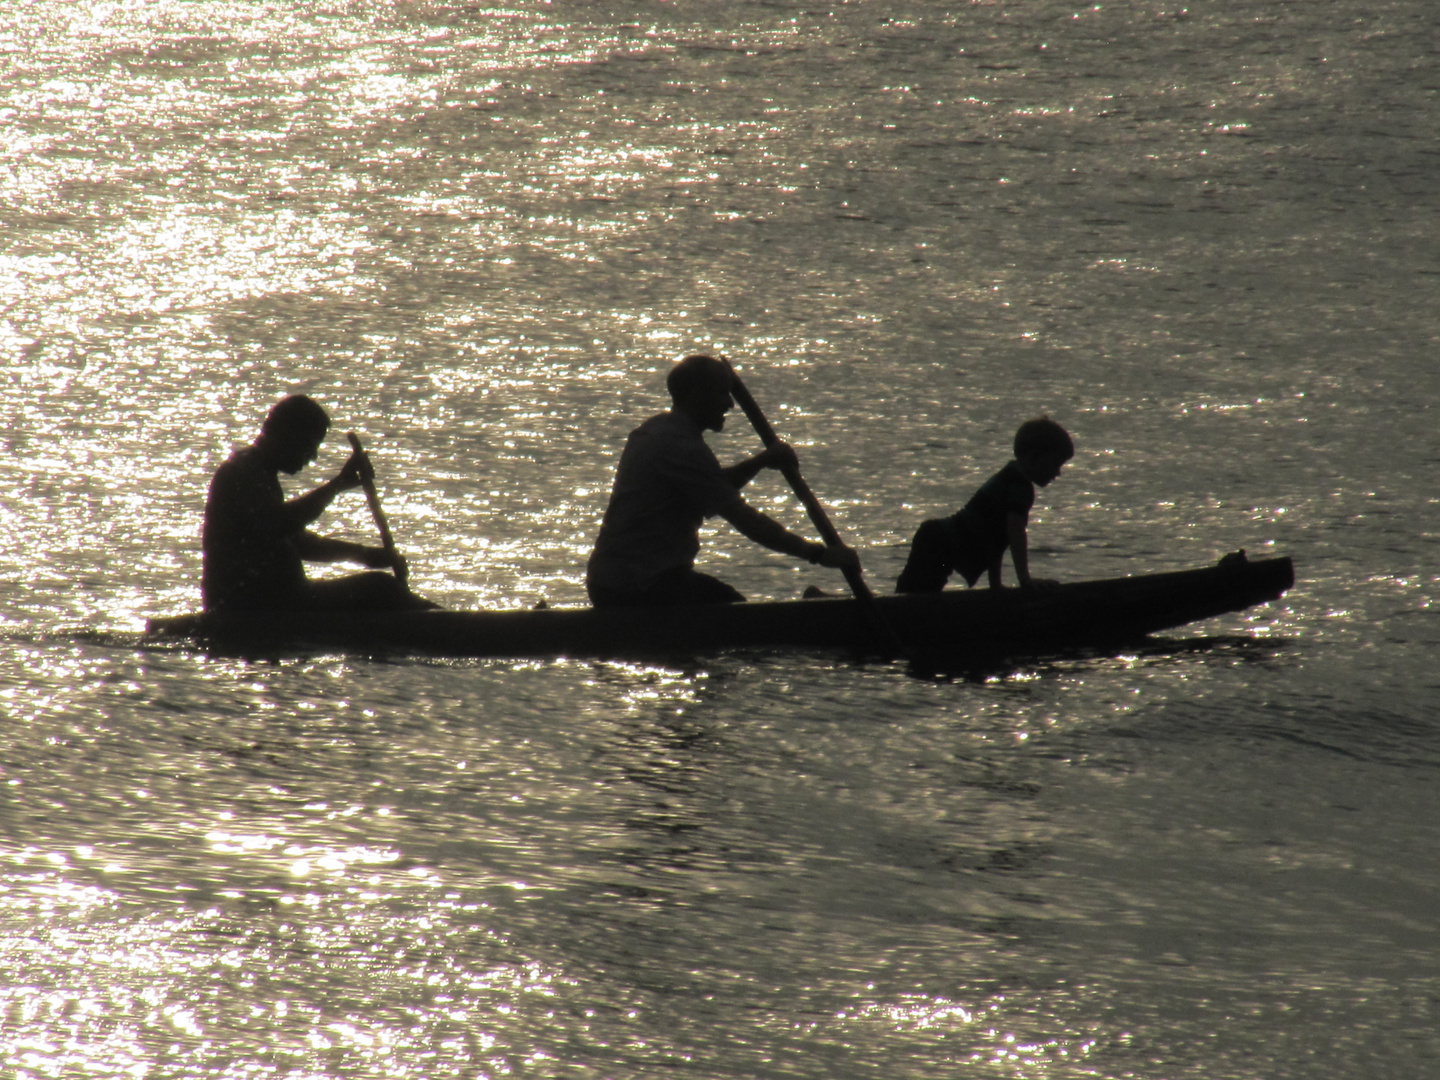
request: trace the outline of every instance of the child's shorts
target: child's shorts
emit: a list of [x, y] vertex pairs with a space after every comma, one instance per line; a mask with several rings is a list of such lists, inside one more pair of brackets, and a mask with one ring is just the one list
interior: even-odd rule
[[965, 529], [951, 517], [924, 521], [914, 536], [906, 565], [897, 581], [896, 592], [907, 593], [941, 591], [952, 573], [959, 573], [969, 585], [973, 586], [985, 570], [983, 563], [975, 556]]

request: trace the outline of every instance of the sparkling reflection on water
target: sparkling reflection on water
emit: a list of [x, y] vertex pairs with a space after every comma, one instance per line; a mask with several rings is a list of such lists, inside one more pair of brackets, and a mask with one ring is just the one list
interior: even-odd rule
[[[0, 759], [0, 1060], [18, 1076], [924, 1076], [1201, 1078], [1434, 1074], [1434, 650], [1434, 288], [1433, 89], [1422, 78], [1434, 16], [1419, 3], [1147, 10], [1049, 5], [677, 5], [69, 4], [56, 0], [7, 11], [0, 118], [0, 613], [6, 747]], [[1081, 578], [1205, 563], [1235, 548], [1295, 555], [1302, 580], [1286, 600], [1128, 656], [1057, 658], [927, 680], [831, 657], [740, 655], [663, 666], [307, 656], [244, 660], [134, 647], [144, 617], [193, 606], [198, 512], [208, 474], [282, 392], [309, 389], [367, 441], [420, 591], [457, 607], [574, 603], [621, 439], [655, 408], [668, 359], [703, 346], [737, 358], [880, 588], [892, 582], [914, 523], [953, 506], [1004, 459], [1016, 421], [1047, 408], [1077, 433], [1078, 458], [1036, 508], [1035, 557], [1053, 577]], [[755, 597], [796, 595], [815, 575], [716, 530], [707, 563]], [[764, 477], [752, 497], [799, 528], [804, 514]], [[359, 499], [336, 505], [336, 532], [373, 534]], [[750, 452], [754, 439], [736, 422], [714, 441], [725, 459]], [[335, 438], [314, 473], [341, 463]]]
[[[357, 1075], [459, 1075], [535, 1067], [637, 1076], [682, 1065], [762, 1068], [774, 1060], [811, 1071], [816, 1047], [883, 1058], [885, 1033], [899, 1029], [926, 1041], [961, 1036], [971, 1055], [1001, 1063], [1086, 1053], [1095, 1040], [1082, 1032], [1041, 1035], [998, 987], [970, 999], [908, 989], [877, 997], [877, 977], [902, 987], [925, 971], [930, 950], [964, 948], [1004, 957], [1006, 911], [1031, 902], [1003, 887], [990, 897], [947, 898], [925, 875], [1018, 872], [1035, 851], [935, 850], [900, 828], [886, 799], [852, 786], [856, 747], [831, 733], [833, 702], [793, 727], [734, 716], [709, 683], [749, 678], [742, 669], [694, 673], [619, 665], [423, 665], [408, 674], [431, 695], [402, 711], [367, 693], [370, 709], [345, 711], [324, 685], [368, 676], [342, 662], [301, 661], [268, 672], [237, 664], [216, 699], [255, 695], [249, 706], [180, 708], [145, 741], [146, 787], [119, 769], [119, 745], [139, 735], [124, 706], [94, 709], [72, 752], [22, 774], [11, 823], [38, 839], [8, 857], [6, 918], [33, 927], [28, 939], [9, 938], [11, 1047], [38, 1076], [99, 1062], [240, 1075], [248, 1067]], [[118, 693], [105, 677], [113, 655], [74, 656], [91, 685], [76, 692], [93, 707], [156, 686], [205, 661], [164, 655], [150, 675]], [[893, 884], [865, 869], [847, 894], [830, 894], [853, 842], [917, 879], [911, 897], [886, 899]], [[475, 732], [472, 712], [447, 696], [462, 688], [496, 707], [497, 730]], [[90, 829], [105, 842], [63, 848], [45, 840]], [[590, 709], [584, 732], [561, 723], [578, 700]], [[982, 819], [1008, 816], [988, 795], [968, 810]], [[93, 759], [107, 763], [105, 777], [85, 785], [81, 775]], [[856, 952], [851, 920], [879, 932]], [[764, 678], [750, 700], [792, 691]], [[830, 812], [842, 823], [823, 833], [814, 815]], [[74, 700], [50, 705], [57, 716], [80, 713]], [[768, 763], [778, 754], [794, 764], [781, 776]]]
[[[896, 1066], [921, 1073], [966, 1062], [990, 1076], [1118, 1074], [1139, 1056], [1168, 1061], [1225, 1032], [1203, 1065], [1237, 1073], [1257, 1054], [1301, 1051], [1317, 1029], [1344, 1031], [1339, 1059], [1360, 1062], [1397, 1023], [1418, 1022], [1429, 933], [1429, 872], [1402, 866], [1423, 817], [1424, 791], [1381, 791], [1385, 746], [1322, 724], [1333, 709], [1302, 700], [1256, 725], [1252, 694], [1290, 681], [1284, 650], [1229, 649], [1069, 662], [962, 684], [908, 681], [883, 668], [837, 669], [829, 659], [718, 663], [699, 670], [589, 664], [394, 664], [321, 658], [266, 665], [71, 647], [68, 696], [35, 703], [22, 732], [47, 733], [48, 746], [11, 745], [7, 826], [15, 838], [4, 871], [7, 968], [7, 1051], [40, 1076], [100, 1063], [178, 1074], [457, 1075], [867, 1074]], [[213, 700], [166, 704], [164, 687], [208, 690]], [[1375, 977], [1398, 989], [1399, 1006], [1365, 989]], [[1355, 921], [1359, 911], [1386, 911], [1388, 926]], [[1314, 748], [1341, 739], [1346, 757]]]

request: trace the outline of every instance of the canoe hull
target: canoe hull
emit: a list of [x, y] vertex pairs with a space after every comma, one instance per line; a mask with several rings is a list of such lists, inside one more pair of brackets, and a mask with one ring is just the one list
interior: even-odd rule
[[[145, 636], [150, 641], [189, 639], [213, 651], [247, 653], [269, 650], [336, 649], [349, 652], [422, 654], [447, 656], [644, 658], [703, 654], [746, 648], [838, 649], [864, 655], [887, 652], [885, 641], [855, 599], [835, 598], [657, 609], [559, 609], [487, 611], [435, 610], [371, 615], [291, 613], [262, 617], [220, 617], [204, 614], [152, 620]], [[908, 651], [954, 655], [1036, 654], [1061, 649], [1120, 645], [1168, 629], [1275, 600], [1293, 585], [1293, 567], [1288, 557], [1250, 561], [1240, 552], [1206, 568], [1066, 584], [1047, 590], [956, 589], [937, 594], [876, 597], [875, 607]]]

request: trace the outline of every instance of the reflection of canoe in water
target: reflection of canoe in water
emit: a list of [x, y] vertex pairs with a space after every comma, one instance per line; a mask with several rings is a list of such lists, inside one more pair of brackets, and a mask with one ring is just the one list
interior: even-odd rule
[[[879, 637], [855, 600], [839, 597], [684, 608], [596, 610], [592, 608], [484, 611], [433, 610], [382, 614], [293, 614], [223, 618], [201, 614], [151, 620], [147, 641], [191, 640], [210, 650], [241, 654], [315, 649], [447, 656], [663, 658], [754, 648], [840, 649], [868, 655], [883, 651]], [[1064, 649], [1124, 645], [1153, 633], [1279, 598], [1294, 582], [1289, 558], [1249, 561], [1239, 552], [1208, 568], [1065, 584], [1049, 590], [952, 589], [938, 594], [876, 597], [876, 607], [906, 647], [918, 653], [955, 657], [1035, 654]]]

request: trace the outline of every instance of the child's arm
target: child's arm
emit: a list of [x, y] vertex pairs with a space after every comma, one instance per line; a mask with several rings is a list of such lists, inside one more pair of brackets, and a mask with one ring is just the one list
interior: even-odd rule
[[1025, 588], [1032, 585], [1028, 564], [1028, 539], [1027, 535], [1028, 515], [1013, 513], [1007, 514], [1007, 535], [1019, 586]]
[[1002, 574], [1003, 562], [1003, 551], [995, 557], [988, 569], [988, 583], [990, 588], [995, 589], [1003, 588]]
[[[1058, 586], [1058, 581], [1032, 578], [1029, 571], [1028, 560], [1028, 538], [1027, 529], [1028, 519], [1026, 515], [1011, 513], [1007, 520], [1007, 532], [1019, 586], [1023, 588], [1048, 589]], [[998, 585], [999, 577], [999, 559], [995, 568], [992, 572], [992, 585]]]

